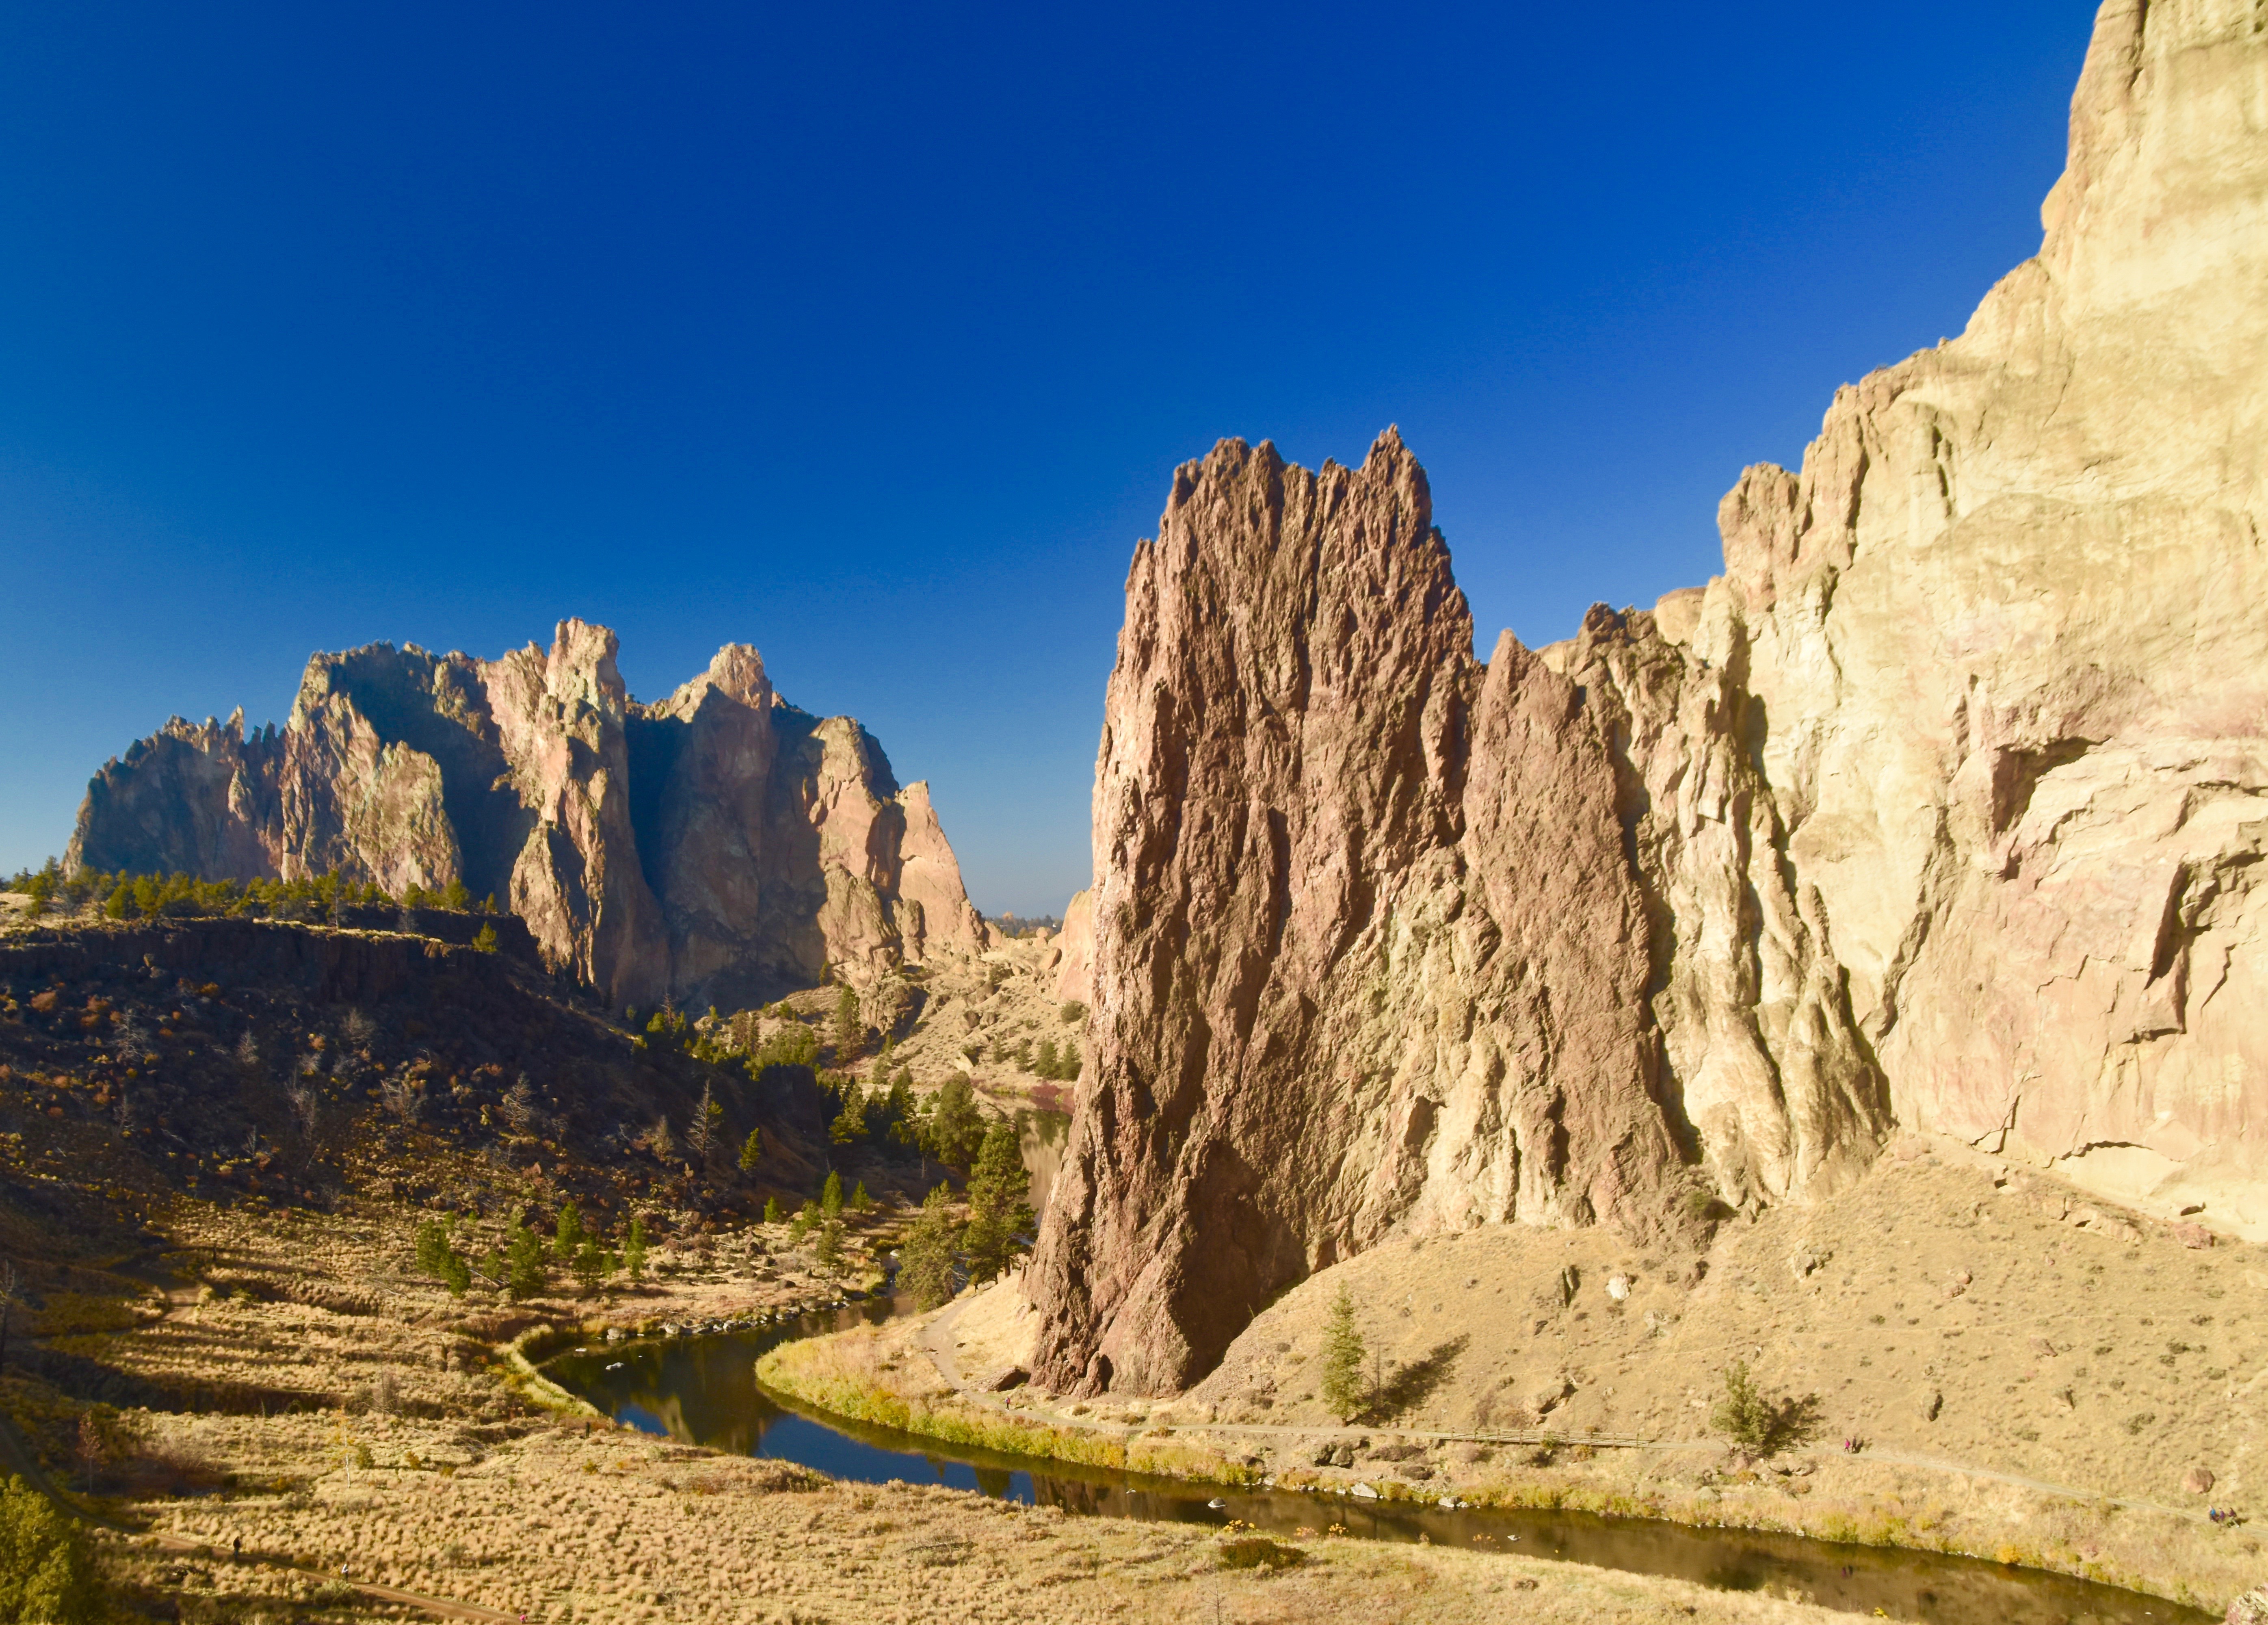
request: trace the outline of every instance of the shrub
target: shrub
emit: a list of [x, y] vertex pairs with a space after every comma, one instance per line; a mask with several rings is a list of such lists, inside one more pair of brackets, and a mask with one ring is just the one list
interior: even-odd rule
[[1300, 1566], [1307, 1561], [1307, 1554], [1298, 1547], [1282, 1544], [1263, 1536], [1253, 1535], [1224, 1541], [1219, 1548], [1220, 1567], [1234, 1570], [1280, 1570]]
[[1816, 1394], [1800, 1399], [1769, 1396], [1756, 1385], [1745, 1361], [1735, 1360], [1726, 1369], [1724, 1392], [1711, 1414], [1712, 1424], [1743, 1450], [1766, 1455], [1786, 1445], [1800, 1443], [1816, 1426], [1818, 1404]]
[[99, 1618], [98, 1592], [92, 1562], [83, 1534], [70, 1518], [19, 1479], [11, 1475], [0, 1488], [0, 1618], [76, 1625]]
[[497, 935], [492, 924], [483, 923], [474, 939], [472, 945], [475, 950], [486, 954], [495, 953], [497, 949]]

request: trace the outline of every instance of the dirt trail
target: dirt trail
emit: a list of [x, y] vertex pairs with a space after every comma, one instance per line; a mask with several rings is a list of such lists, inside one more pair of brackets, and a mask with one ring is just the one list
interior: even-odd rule
[[[1522, 1430], [1430, 1429], [1348, 1424], [1344, 1430], [1410, 1442], [1469, 1442], [1491, 1444], [1581, 1444], [1590, 1447], [1665, 1452], [1722, 1451], [1723, 1441], [1713, 1439], [1667, 1440], [1585, 1434], [1572, 1439], [1547, 1429]], [[1950, 1475], [1978, 1479], [2127, 1509], [2149, 1511], [2202, 1524], [2209, 1521], [2204, 1512], [2152, 1501], [2117, 1496], [2085, 1488], [1944, 1459], [1868, 1446], [1862, 1454], [1869, 1461]], [[942, 1311], [922, 1332], [923, 1347], [940, 1378], [963, 1400], [1014, 1416], [1002, 1396], [971, 1388], [960, 1372], [953, 1336], [954, 1326], [973, 1300], [964, 1297]], [[1190, 1423], [1188, 1430], [1249, 1437], [1310, 1437], [1330, 1429], [1317, 1424]], [[1077, 1417], [1049, 1412], [1044, 1419], [1049, 1426], [1094, 1432], [1131, 1436], [1150, 1425]]]

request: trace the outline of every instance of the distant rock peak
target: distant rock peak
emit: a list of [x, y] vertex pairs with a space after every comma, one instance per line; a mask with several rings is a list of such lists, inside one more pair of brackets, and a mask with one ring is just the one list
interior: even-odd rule
[[727, 644], [702, 673], [653, 705], [630, 698], [616, 668], [617, 638], [608, 628], [569, 618], [548, 648], [533, 644], [493, 661], [383, 643], [311, 657], [287, 723], [246, 735], [240, 710], [225, 725], [173, 720], [97, 773], [82, 807], [69, 861], [104, 868], [250, 877], [338, 871], [394, 890], [461, 880], [473, 893], [506, 898], [556, 963], [572, 966], [620, 1002], [755, 998], [839, 972], [867, 977], [938, 947], [982, 948], [987, 941], [924, 787], [901, 792], [880, 744], [851, 719], [812, 717], [774, 693], [755, 648]]

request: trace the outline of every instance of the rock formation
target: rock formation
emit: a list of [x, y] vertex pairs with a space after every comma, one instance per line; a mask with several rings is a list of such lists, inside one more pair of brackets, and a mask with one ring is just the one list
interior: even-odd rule
[[1137, 548], [1096, 774], [1092, 1014], [1070, 1152], [1034, 1267], [1041, 1381], [1151, 1393], [1186, 1385], [1284, 1285], [1390, 1232], [1501, 1222], [1672, 1228], [1712, 1199], [1737, 1206], [1815, 1197], [1871, 1156], [1894, 1123], [1954, 1134], [2104, 1190], [2268, 1236], [2268, 1075], [2258, 861], [2268, 842], [2268, 558], [2260, 539], [2268, 388], [2268, 31], [2236, 0], [2109, 0], [2073, 101], [2069, 166], [2044, 204], [2043, 251], [1992, 290], [1962, 336], [1840, 391], [1800, 473], [1751, 468], [1720, 507], [1726, 573], [1642, 611], [1594, 609], [1571, 641], [1531, 653], [1506, 634], [1482, 668], [1418, 464], [1390, 430], [1359, 468], [1307, 473], [1234, 440], [1179, 472], [1156, 540]]
[[92, 780], [68, 856], [72, 866], [250, 878], [337, 871], [395, 892], [461, 880], [473, 894], [505, 899], [555, 962], [571, 965], [618, 1002], [748, 999], [819, 981], [830, 966], [860, 980], [939, 947], [983, 948], [987, 932], [968, 901], [924, 783], [899, 788], [879, 744], [850, 718], [816, 719], [778, 698], [754, 648], [728, 645], [702, 675], [656, 705], [631, 700], [616, 670], [612, 632], [568, 619], [549, 651], [531, 646], [493, 661], [381, 644], [311, 659], [289, 722], [247, 735], [240, 712], [224, 725], [173, 720]]

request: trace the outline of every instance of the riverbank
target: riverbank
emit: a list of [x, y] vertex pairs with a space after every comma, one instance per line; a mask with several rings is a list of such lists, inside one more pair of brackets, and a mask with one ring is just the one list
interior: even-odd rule
[[[1049, 1395], [1010, 1384], [1028, 1356], [1033, 1319], [1000, 1288], [923, 1318], [777, 1349], [759, 1369], [762, 1380], [801, 1404], [954, 1443], [1099, 1464], [1181, 1461], [1148, 1469], [1210, 1481], [1262, 1481], [1331, 1494], [1586, 1511], [1986, 1558], [2217, 1609], [2268, 1569], [2252, 1526], [2212, 1523], [2207, 1505], [2247, 1511], [2268, 1386], [2268, 1338], [2257, 1313], [2262, 1249], [2194, 1240], [1950, 1149], [1912, 1145], [1831, 1203], [1730, 1226], [1705, 1257], [1625, 1256], [1611, 1235], [1498, 1230], [1387, 1245], [1312, 1279], [1270, 1307], [1198, 1388], [1172, 1401]], [[1386, 1373], [1387, 1400], [1355, 1427], [1333, 1423], [1313, 1394], [1324, 1311], [1345, 1279]], [[1724, 1364], [1746, 1358], [1791, 1419], [1787, 1446], [1760, 1460], [1734, 1455], [1707, 1422]]]

